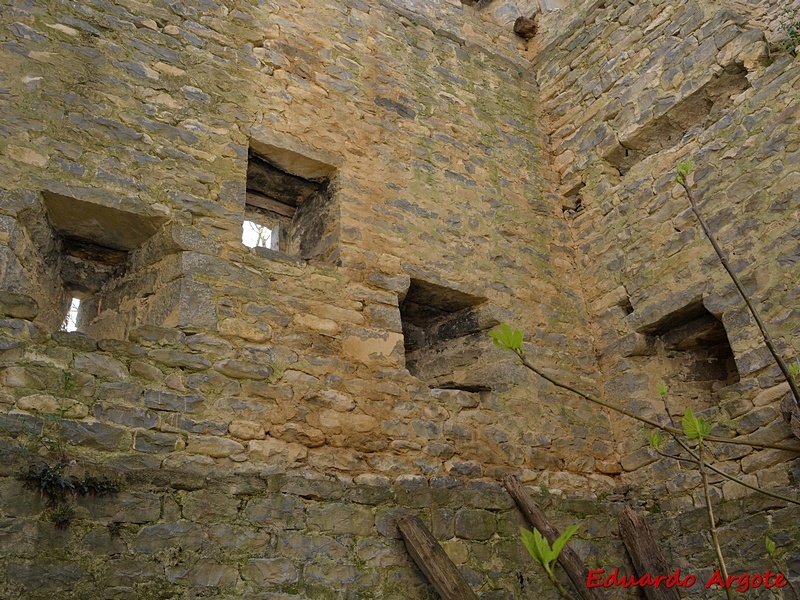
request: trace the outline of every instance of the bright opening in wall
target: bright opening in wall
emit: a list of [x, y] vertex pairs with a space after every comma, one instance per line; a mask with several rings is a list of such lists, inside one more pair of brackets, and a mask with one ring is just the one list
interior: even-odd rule
[[77, 331], [77, 323], [80, 304], [80, 299], [73, 297], [67, 314], [61, 327], [61, 331], [72, 332]]
[[256, 248], [258, 247], [272, 249], [277, 249], [278, 245], [278, 223], [272, 227], [249, 220], [243, 220], [242, 244], [250, 248]]

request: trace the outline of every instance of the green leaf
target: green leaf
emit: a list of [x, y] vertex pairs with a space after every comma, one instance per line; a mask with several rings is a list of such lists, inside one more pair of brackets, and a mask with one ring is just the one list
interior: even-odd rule
[[686, 177], [693, 168], [693, 164], [690, 158], [685, 160], [678, 161], [677, 166], [677, 176], [676, 178], [678, 182], [684, 182]]
[[767, 536], [765, 536], [765, 544], [767, 552], [770, 556], [774, 556], [776, 551], [776, 544]]
[[700, 429], [701, 439], [707, 437], [711, 432], [712, 426], [702, 417], [698, 417], [698, 421]]
[[699, 423], [690, 408], [687, 408], [682, 420], [682, 426], [684, 434], [690, 439], [694, 439], [698, 438], [700, 434], [699, 429]]
[[668, 394], [668, 388], [666, 383], [662, 380], [656, 384], [656, 390], [659, 395], [663, 398], [666, 398]]
[[796, 378], [800, 375], [800, 365], [796, 362], [789, 365], [788, 369], [791, 375]]
[[698, 439], [701, 443], [705, 437], [711, 433], [711, 426], [703, 417], [695, 417], [690, 408], [687, 408], [684, 416], [682, 420], [682, 427], [685, 435], [691, 439]]
[[548, 573], [552, 572], [552, 567], [564, 546], [580, 527], [580, 524], [569, 526], [554, 543], [552, 549], [542, 534], [535, 528], [531, 531], [521, 527], [521, 538], [532, 557], [536, 559]]
[[659, 431], [655, 431], [651, 433], [649, 439], [649, 443], [652, 448], [657, 449], [661, 446], [662, 441], [662, 437]]
[[[542, 551], [541, 545], [536, 538], [542, 538], [537, 529], [535, 534], [529, 530], [521, 527], [520, 531], [522, 541], [525, 546], [533, 558], [537, 560], [542, 566], [545, 566], [547, 562], [547, 553]], [[549, 544], [547, 549], [549, 551]]]
[[524, 335], [523, 331], [511, 328], [508, 324], [502, 323], [498, 329], [491, 331], [488, 335], [492, 338], [495, 345], [505, 350], [511, 350], [521, 355]]
[[543, 566], [548, 570], [557, 557], [554, 554], [546, 538], [536, 529], [533, 530], [536, 543], [544, 560]]
[[576, 524], [567, 528], [561, 535], [553, 544], [552, 549], [554, 555], [553, 560], [557, 559], [561, 551], [565, 545], [569, 540], [577, 531], [580, 527], [580, 524]]

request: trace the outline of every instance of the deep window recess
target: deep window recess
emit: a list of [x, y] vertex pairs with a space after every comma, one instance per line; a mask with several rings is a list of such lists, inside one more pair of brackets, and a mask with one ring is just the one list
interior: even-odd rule
[[563, 196], [562, 209], [565, 216], [571, 216], [584, 210], [583, 197], [582, 191], [585, 186], [584, 182], [579, 182], [566, 191]]
[[436, 388], [451, 388], [478, 391], [490, 389], [485, 381], [480, 381], [473, 374], [475, 365], [484, 349], [487, 338], [485, 330], [497, 324], [497, 321], [486, 317], [480, 309], [487, 299], [433, 283], [412, 279], [410, 287], [400, 306], [407, 369], [410, 373]]
[[118, 289], [109, 295], [109, 290], [124, 279], [130, 253], [151, 238], [168, 219], [165, 213], [144, 208], [135, 212], [121, 208], [129, 204], [136, 204], [94, 189], [74, 189], [79, 198], [49, 191], [42, 192], [42, 200], [58, 251], [58, 269], [62, 292], [54, 302], [60, 308], [63, 321], [60, 328], [65, 331], [81, 331], [99, 338], [121, 336], [120, 327], [105, 324], [118, 321], [127, 315], [115, 314], [115, 301], [125, 295]]
[[680, 143], [684, 136], [707, 128], [721, 118], [733, 103], [733, 98], [748, 89], [750, 85], [746, 77], [747, 71], [734, 64], [715, 76], [701, 88], [679, 101], [662, 114], [635, 131], [606, 154], [605, 159], [624, 176], [634, 165], [652, 155], [673, 147]]
[[284, 150], [272, 155], [268, 150], [261, 153], [250, 148], [247, 170], [247, 189], [242, 241], [248, 247], [275, 250], [304, 259], [335, 260], [338, 243], [338, 211], [333, 196], [332, 174], [333, 168]]
[[723, 323], [703, 306], [702, 302], [698, 301], [664, 317], [654, 324], [644, 328], [640, 332], [656, 338], [656, 347], [661, 347], [667, 360], [665, 377], [670, 389], [670, 394], [680, 394], [686, 397], [696, 397], [699, 401], [708, 396], [708, 392], [714, 392], [738, 382], [739, 376], [734, 357]]
[[[70, 307], [61, 329], [65, 331], [83, 331], [98, 315], [102, 307], [101, 291], [106, 284], [123, 276], [127, 265], [128, 252], [97, 245], [86, 241], [73, 239], [63, 239], [63, 258], [61, 270], [62, 281], [70, 301]], [[93, 334], [98, 335], [110, 335], [110, 332], [95, 328]]]

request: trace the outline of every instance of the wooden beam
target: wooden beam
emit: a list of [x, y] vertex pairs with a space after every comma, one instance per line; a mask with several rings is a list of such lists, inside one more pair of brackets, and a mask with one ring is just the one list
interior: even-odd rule
[[409, 553], [436, 590], [444, 600], [477, 600], [477, 597], [454, 564], [440, 545], [418, 517], [414, 516], [403, 516], [396, 519], [396, 523]]
[[[667, 576], [673, 574], [666, 560], [656, 543], [648, 526], [642, 517], [626, 505], [622, 515], [619, 520], [620, 533], [633, 564], [638, 578], [648, 573], [651, 577], [660, 575]], [[668, 588], [661, 585], [657, 587], [646, 586], [640, 587], [648, 600], [681, 600], [676, 587]]]
[[[544, 513], [535, 503], [521, 484], [516, 476], [510, 475], [504, 479], [503, 483], [520, 510], [526, 518], [548, 541], [552, 545], [560, 534], [548, 521]], [[584, 600], [606, 600], [606, 594], [598, 588], [587, 588], [588, 571], [576, 553], [567, 545], [562, 550], [558, 559], [577, 591]]]
[[259, 193], [255, 193], [251, 191], [246, 191], [246, 204], [253, 206], [292, 218], [296, 212], [297, 208], [283, 203], [266, 196]]

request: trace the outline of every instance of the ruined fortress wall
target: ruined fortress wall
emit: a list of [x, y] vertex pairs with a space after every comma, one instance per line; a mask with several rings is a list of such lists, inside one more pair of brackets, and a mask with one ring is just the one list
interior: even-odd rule
[[[392, 529], [391, 510], [404, 507], [423, 517], [485, 598], [511, 598], [540, 589], [547, 582], [531, 574], [517, 538], [519, 517], [494, 482], [510, 470], [544, 486], [593, 493], [614, 483], [596, 472], [595, 460], [613, 460], [608, 422], [531, 378], [485, 336], [489, 326], [507, 320], [541, 340], [539, 361], [583, 369], [590, 387], [596, 377], [588, 335], [575, 335], [584, 305], [569, 281], [571, 240], [559, 210], [544, 198], [544, 137], [537, 128], [538, 89], [514, 35], [456, 3], [204, 3], [14, 3], [2, 12], [3, 128], [0, 205], [3, 307], [0, 396], [4, 409], [2, 594], [6, 597], [196, 597], [432, 597]], [[252, 151], [294, 177], [327, 180], [313, 201], [324, 204], [295, 248], [248, 250], [241, 242]], [[54, 514], [14, 477], [35, 461], [39, 442], [65, 444], [76, 477], [84, 470], [119, 477], [123, 490], [113, 497], [74, 501], [73, 521], [63, 532], [53, 527]], [[82, 299], [78, 333], [58, 332], [72, 295]], [[418, 377], [408, 372], [404, 328], [422, 340], [414, 356]]]
[[[667, 212], [682, 200], [666, 183], [674, 159], [658, 153], [616, 177], [598, 156], [612, 140], [612, 160], [649, 116], [634, 112], [619, 120], [633, 131], [594, 138], [599, 110], [617, 89], [627, 105], [645, 107], [633, 80], [655, 45], [635, 36], [657, 20], [605, 18], [609, 9], [578, 6], [542, 16], [542, 35], [527, 45], [510, 33], [509, 18], [533, 5], [522, 0], [476, 8], [453, 2], [203, 2], [13, 2], [3, 13], [0, 185], [0, 400], [4, 407], [0, 557], [4, 598], [40, 598], [68, 592], [75, 597], [433, 598], [396, 536], [392, 516], [407, 511], [421, 515], [483, 599], [541, 598], [551, 591], [518, 542], [519, 516], [496, 483], [507, 471], [520, 474], [559, 527], [585, 521], [573, 545], [591, 567], [627, 567], [614, 524], [623, 499], [662, 509], [689, 509], [697, 481], [652, 457], [627, 425], [530, 376], [486, 338], [486, 329], [503, 320], [526, 330], [530, 359], [589, 391], [627, 398], [647, 411], [657, 378], [667, 378], [682, 402], [704, 391], [704, 382], [679, 386], [665, 374], [686, 369], [693, 355], [682, 350], [676, 364], [662, 352], [663, 317], [700, 299], [726, 326], [742, 381], [720, 392], [763, 435], [787, 436], [776, 410], [780, 388], [751, 334], [731, 338], [733, 297], [723, 277], [687, 273], [685, 289], [659, 284], [656, 275], [668, 272], [658, 241], [664, 219], [637, 217], [625, 194], [641, 193], [649, 164], [664, 161], [650, 202]], [[54, 529], [51, 509], [15, 478], [43, 437], [65, 443], [75, 473], [116, 474], [123, 488], [116, 496], [75, 500], [72, 524]], [[242, 221], [252, 211], [248, 170], [254, 153], [282, 170], [281, 185], [323, 183], [292, 225], [293, 242], [279, 249], [247, 249], [240, 241]], [[796, 539], [791, 510], [742, 498], [726, 505], [725, 549], [739, 570], [764, 561], [744, 551], [774, 525], [783, 548]], [[779, 110], [762, 115], [775, 120], [792, 105], [788, 58], [767, 65], [738, 45], [761, 79]], [[652, 525], [670, 539], [670, 563], [693, 568], [713, 564], [689, 528], [677, 532], [666, 515]], [[754, 453], [731, 457], [735, 470], [766, 457], [750, 474], [778, 487], [790, 481], [784, 455]], [[696, 231], [676, 252], [675, 268], [694, 264], [687, 253], [701, 254], [710, 273], [714, 264]], [[631, 35], [617, 69], [598, 60], [619, 28]], [[84, 299], [79, 333], [57, 332], [72, 295]], [[782, 215], [760, 240], [784, 246], [793, 220]], [[775, 152], [791, 185], [792, 130]], [[725, 181], [697, 157], [696, 186]], [[610, 89], [598, 90], [595, 64], [621, 74]], [[694, 28], [717, 14], [688, 6]], [[707, 71], [687, 61], [701, 88]], [[747, 372], [745, 356], [761, 357], [761, 366]], [[688, 524], [702, 522], [702, 510], [684, 513]], [[710, 144], [711, 159], [727, 152]]]
[[[519, 468], [592, 474], [594, 457], [607, 459], [611, 448], [598, 439], [596, 448], [576, 454], [569, 437], [590, 448], [604, 428], [589, 412], [572, 417], [578, 436], [569, 435], [558, 414], [573, 401], [549, 392], [532, 408], [527, 374], [491, 345], [484, 331], [499, 320], [542, 333], [545, 360], [592, 366], [591, 351], [585, 337], [567, 335], [581, 319], [582, 303], [565, 278], [570, 268], [567, 231], [558, 211], [542, 197], [542, 134], [536, 129], [537, 87], [511, 33], [452, 3], [367, 6], [358, 3], [227, 7], [213, 3], [17, 6], [6, 14], [7, 93], [2, 116], [8, 130], [3, 162], [4, 210], [9, 229], [4, 288], [23, 304], [36, 301], [35, 334], [25, 324], [17, 339], [45, 339], [66, 311], [65, 295], [42, 287], [60, 275], [85, 301], [79, 329], [101, 342], [82, 351], [58, 349], [59, 357], [40, 361], [30, 345], [10, 349], [4, 381], [11, 402], [33, 391], [58, 392], [60, 371], [74, 372], [90, 419], [116, 430], [124, 441], [112, 448], [135, 452], [149, 436], [159, 435], [159, 454], [222, 460], [230, 469], [248, 469], [255, 457], [274, 468], [301, 465], [350, 473], [488, 476]], [[329, 179], [327, 216], [315, 241], [328, 246], [311, 262], [283, 253], [249, 251], [240, 243], [249, 149], [300, 175], [323, 173]], [[478, 308], [450, 337], [449, 350], [420, 359], [420, 381], [406, 372], [400, 305], [412, 281], [423, 300], [438, 307], [448, 295]], [[117, 251], [108, 261], [74, 249], [75, 239]], [[53, 229], [49, 235], [26, 226], [44, 205]], [[133, 414], [145, 409], [156, 411], [157, 423], [142, 429]], [[98, 403], [100, 387], [111, 382], [125, 389]], [[176, 413], [209, 425], [166, 426]], [[34, 383], [27, 367], [46, 370], [45, 383]], [[228, 426], [234, 420], [248, 424], [236, 437]], [[60, 249], [65, 266], [53, 262]]]
[[[645, 415], [663, 414], [663, 404], [654, 386], [663, 379], [670, 389], [669, 408], [679, 417], [688, 406], [717, 422], [715, 431], [724, 435], [748, 435], [775, 442], [792, 438], [778, 407], [788, 389], [746, 309], [692, 213], [685, 193], [675, 179], [677, 160], [691, 159], [695, 165], [689, 183], [711, 228], [758, 305], [785, 359], [796, 359], [800, 328], [797, 310], [797, 255], [800, 139], [797, 127], [800, 68], [796, 59], [766, 42], [781, 38], [781, 32], [758, 27], [779, 22], [781, 7], [764, 4], [746, 11], [705, 2], [640, 4], [593, 2], [542, 19], [542, 35], [528, 46], [540, 83], [562, 202], [575, 239], [582, 282], [596, 335], [606, 397]], [[614, 419], [623, 481], [649, 484], [667, 508], [698, 506], [697, 480], [645, 448], [649, 432], [628, 420]], [[780, 487], [796, 480], [797, 461], [792, 453], [730, 446], [716, 457], [729, 471], [754, 484]], [[734, 483], [719, 481], [718, 496], [732, 499], [748, 492]]]

